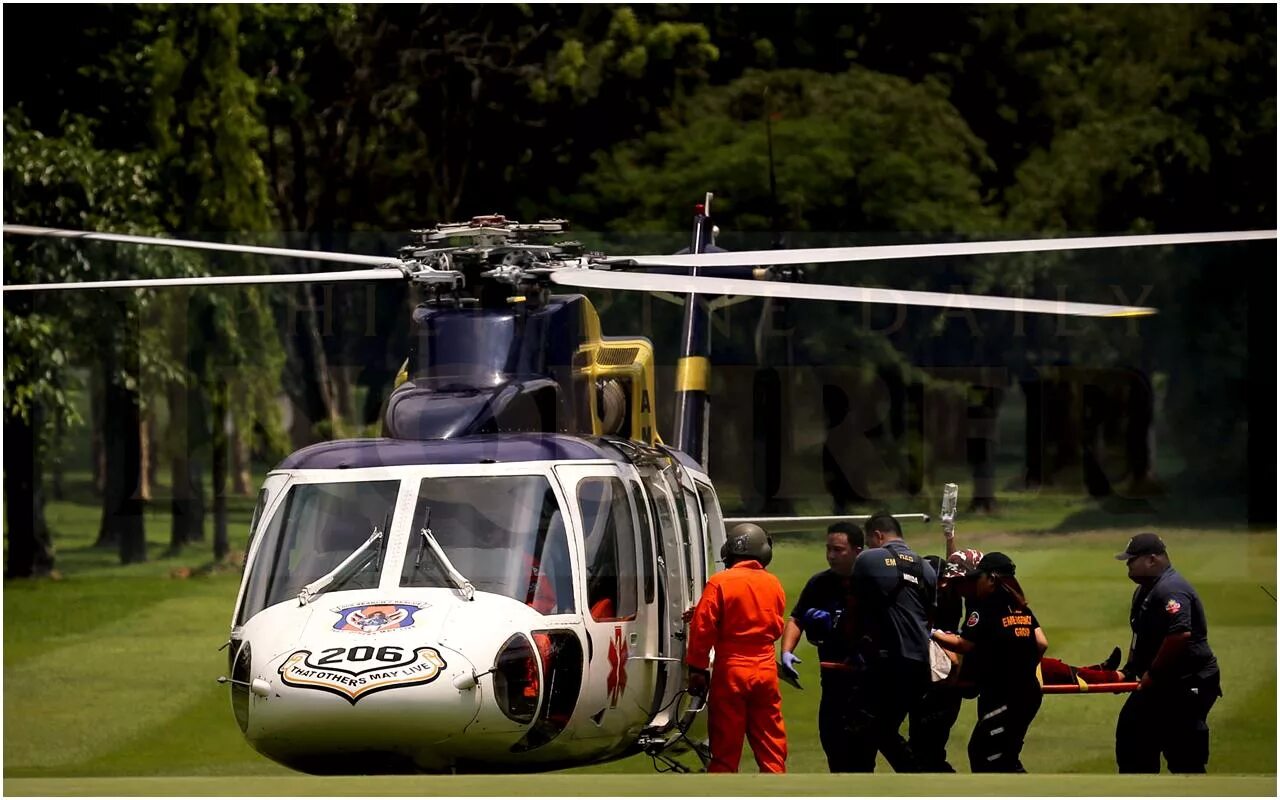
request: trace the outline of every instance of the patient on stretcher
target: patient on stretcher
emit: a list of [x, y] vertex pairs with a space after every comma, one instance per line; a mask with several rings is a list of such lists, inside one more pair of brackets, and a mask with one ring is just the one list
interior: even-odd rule
[[1037, 672], [1042, 687], [1057, 686], [1075, 686], [1083, 688], [1090, 685], [1122, 683], [1127, 679], [1119, 669], [1121, 653], [1117, 646], [1105, 662], [1089, 666], [1072, 666], [1056, 658], [1042, 657]]

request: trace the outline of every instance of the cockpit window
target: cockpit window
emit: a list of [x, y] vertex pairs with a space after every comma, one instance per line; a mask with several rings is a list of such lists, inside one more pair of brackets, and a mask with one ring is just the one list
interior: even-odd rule
[[525, 603], [543, 614], [573, 613], [575, 606], [564, 516], [548, 481], [544, 476], [486, 476], [431, 478], [422, 480], [401, 579], [400, 586], [456, 587], [421, 530], [427, 527], [455, 570], [477, 590], [503, 595]]
[[241, 622], [265, 608], [296, 596], [308, 584], [329, 573], [368, 540], [375, 527], [384, 533], [383, 541], [371, 549], [366, 562], [344, 582], [328, 586], [328, 591], [377, 587], [387, 539], [392, 524], [399, 480], [359, 482], [307, 483], [293, 485], [265, 531], [254, 562], [243, 609]]

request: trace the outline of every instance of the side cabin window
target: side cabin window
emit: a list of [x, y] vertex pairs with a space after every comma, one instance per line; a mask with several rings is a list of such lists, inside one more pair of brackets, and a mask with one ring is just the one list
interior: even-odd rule
[[654, 553], [655, 541], [646, 502], [640, 485], [636, 483], [630, 483], [632, 499], [639, 518], [640, 532], [641, 570], [645, 605], [654, 602], [655, 596], [655, 572]]
[[707, 565], [705, 561], [702, 541], [706, 538], [702, 513], [696, 493], [686, 486], [681, 485], [678, 504], [687, 521], [687, 536], [683, 544], [687, 574], [689, 578], [691, 598], [699, 595], [707, 580]]
[[405, 561], [401, 573], [400, 586], [455, 588], [447, 569], [432, 549], [425, 533], [429, 532], [455, 570], [479, 591], [502, 595], [524, 603], [545, 615], [575, 612], [573, 581], [564, 517], [547, 478], [539, 476], [486, 476], [426, 478], [421, 482]]
[[[665, 563], [668, 575], [674, 584], [668, 584], [674, 590], [674, 586], [679, 580], [680, 565], [684, 560], [678, 551], [683, 549], [683, 542], [688, 534], [682, 517], [678, 516], [672, 504], [672, 496], [667, 484], [660, 475], [644, 476], [644, 482], [652, 502], [651, 509], [654, 514], [654, 522], [662, 559], [661, 563]], [[687, 580], [688, 573], [687, 566], [684, 573]]]
[[264, 609], [296, 596], [305, 586], [330, 573], [367, 542], [376, 527], [384, 532], [384, 538], [370, 548], [364, 559], [353, 564], [346, 578], [327, 587], [328, 591], [377, 587], [387, 543], [386, 535], [392, 525], [399, 480], [294, 484], [265, 531], [254, 562], [240, 622]]
[[[681, 478], [674, 465], [662, 471], [660, 481], [667, 488], [674, 503], [674, 516], [681, 523], [678, 528], [684, 572], [690, 598], [698, 597], [706, 582], [707, 574], [703, 553], [704, 526], [697, 495]], [[662, 492], [657, 492], [654, 496], [660, 496]]]
[[708, 575], [714, 571], [713, 567], [719, 558], [719, 548], [725, 538], [723, 516], [713, 489], [708, 485], [695, 481], [703, 512], [705, 535], [705, 559]]
[[577, 497], [583, 520], [584, 549], [586, 558], [587, 602], [593, 620], [600, 621], [634, 618], [637, 608], [637, 592], [636, 535], [629, 498], [623, 482], [617, 478], [584, 478], [578, 483]]

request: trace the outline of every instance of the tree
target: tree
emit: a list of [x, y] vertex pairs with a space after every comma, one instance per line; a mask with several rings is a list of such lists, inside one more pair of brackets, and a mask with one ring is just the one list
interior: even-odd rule
[[[178, 7], [159, 14], [164, 24], [154, 26], [161, 33], [145, 52], [152, 68], [155, 139], [167, 182], [176, 189], [176, 202], [171, 205], [166, 223], [180, 231], [221, 231], [240, 233], [270, 229], [274, 221], [260, 149], [266, 134], [256, 102], [257, 85], [240, 66], [241, 10], [236, 6]], [[180, 547], [184, 539], [196, 538], [203, 525], [203, 502], [187, 502], [203, 495], [202, 452], [192, 446], [208, 440], [212, 464], [215, 560], [221, 561], [229, 551], [226, 511], [227, 480], [231, 446], [227, 430], [252, 431], [255, 420], [263, 422], [268, 430], [279, 430], [272, 389], [284, 364], [271, 310], [259, 289], [237, 288], [194, 293], [189, 311], [187, 418], [177, 422], [189, 431], [187, 453], [178, 448], [173, 469], [175, 487], [173, 547]], [[224, 259], [237, 271], [250, 271], [261, 265], [247, 258]], [[207, 397], [208, 414], [201, 413]]]
[[[672, 198], [695, 198], [711, 186], [726, 199], [716, 201], [716, 216], [730, 248], [764, 246], [763, 237], [748, 234], [770, 230], [774, 214], [769, 190], [765, 114], [774, 111], [773, 133], [783, 228], [791, 231], [791, 247], [834, 243], [831, 231], [914, 231], [921, 235], [995, 229], [999, 220], [980, 195], [980, 174], [987, 164], [982, 148], [936, 84], [919, 84], [856, 67], [835, 76], [800, 70], [752, 71], [722, 87], [708, 87], [682, 100], [671, 110], [664, 128], [598, 156], [599, 167], [585, 178], [579, 198], [610, 217], [615, 230], [681, 226], [680, 207]], [[898, 478], [919, 491], [919, 462], [889, 456], [905, 447], [919, 451], [919, 425], [907, 426], [902, 406], [920, 395], [906, 387], [930, 380], [904, 358], [928, 339], [932, 323], [946, 315], [923, 311], [890, 340], [877, 311], [807, 303], [796, 324], [797, 351], [807, 365], [867, 366], [866, 374], [846, 370], [822, 390], [823, 405], [795, 416], [794, 426], [814, 425], [826, 415], [827, 426], [808, 433], [828, 438], [828, 449], [842, 447], [832, 439], [854, 414], [866, 416], [863, 399], [877, 380], [888, 389], [897, 410], [873, 436], [885, 440], [884, 452]], [[864, 285], [886, 282], [902, 288], [936, 288], [935, 277], [882, 266], [859, 266], [857, 282]], [[860, 478], [825, 463], [829, 489], [838, 500], [865, 500], [870, 489]], [[715, 344], [717, 364], [755, 362], [755, 346], [733, 340]], [[833, 269], [821, 271], [818, 280], [843, 280]], [[721, 428], [720, 441], [743, 436]]]
[[[1085, 10], [1078, 7], [1038, 7], [1028, 11], [1020, 37], [1033, 46], [1021, 49], [1009, 67], [1036, 78], [1036, 100], [1024, 124], [1045, 131], [1016, 171], [1004, 196], [1011, 224], [1018, 229], [1075, 232], [1162, 232], [1273, 227], [1275, 218], [1275, 8], [1263, 7], [1160, 6], [1143, 8], [1117, 6]], [[1079, 283], [1084, 276], [1128, 275], [1127, 288], [1153, 287], [1148, 303], [1161, 308], [1161, 316], [1144, 326], [1145, 337], [1085, 337], [1058, 343], [1061, 358], [1104, 352], [1115, 367], [1139, 374], [1128, 434], [1128, 474], [1137, 487], [1153, 479], [1150, 430], [1156, 419], [1152, 375], [1167, 373], [1170, 440], [1187, 456], [1184, 478], [1198, 488], [1253, 485], [1274, 497], [1274, 459], [1268, 454], [1248, 453], [1247, 411], [1259, 386], [1272, 386], [1268, 340], [1256, 337], [1249, 311], [1274, 314], [1250, 302], [1251, 297], [1272, 295], [1258, 270], [1239, 269], [1240, 258], [1271, 261], [1259, 248], [1215, 248], [1132, 254], [1127, 272], [1115, 259], [1041, 259], [1040, 285]], [[1225, 270], [1256, 277], [1224, 282]], [[1204, 341], [1231, 343], [1205, 352]], [[1264, 500], [1266, 518], [1274, 517], [1274, 506]]]
[[[13, 353], [13, 372], [6, 374], [6, 411], [19, 441], [32, 443], [32, 475], [24, 477], [22, 469], [6, 469], [6, 480], [34, 480], [39, 477], [46, 432], [35, 425], [56, 416], [68, 423], [78, 422], [67, 401], [69, 363], [94, 364], [106, 388], [109, 440], [104, 442], [107, 480], [99, 539], [119, 545], [123, 563], [146, 559], [141, 497], [138, 491], [141, 468], [141, 403], [137, 387], [144, 371], [162, 367], [167, 354], [149, 338], [139, 336], [140, 318], [155, 301], [154, 292], [106, 292], [67, 297], [62, 295], [23, 301], [6, 315], [6, 353]], [[7, 113], [4, 163], [6, 220], [70, 228], [155, 233], [159, 196], [155, 190], [155, 164], [147, 155], [101, 150], [94, 143], [92, 122], [75, 116], [66, 119], [58, 136], [47, 136], [32, 129], [21, 111]], [[90, 275], [102, 279], [190, 274], [189, 263], [172, 253], [131, 247], [76, 246], [63, 241], [37, 241], [7, 245], [10, 281], [70, 283]], [[36, 491], [29, 510], [21, 500], [9, 525], [10, 536], [34, 537], [20, 545], [19, 554], [34, 553], [35, 563], [10, 566], [14, 575], [41, 571], [46, 565], [42, 545], [42, 496]], [[42, 381], [41, 375], [51, 369], [63, 370], [62, 382]]]

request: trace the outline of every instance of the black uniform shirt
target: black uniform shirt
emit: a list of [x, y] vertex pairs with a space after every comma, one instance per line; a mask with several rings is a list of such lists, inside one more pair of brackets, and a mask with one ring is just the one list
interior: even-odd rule
[[[805, 613], [810, 609], [819, 609], [833, 614], [838, 610], [842, 612], [839, 628], [844, 629], [849, 621], [848, 617], [852, 599], [852, 576], [841, 576], [829, 569], [810, 577], [790, 614], [799, 624], [803, 623]], [[844, 662], [850, 653], [846, 637], [836, 629], [825, 635], [817, 646], [820, 662]]]
[[1184, 631], [1192, 633], [1187, 648], [1177, 662], [1165, 666], [1162, 675], [1154, 676], [1180, 680], [1209, 677], [1218, 672], [1218, 666], [1207, 640], [1207, 623], [1202, 603], [1195, 589], [1170, 566], [1149, 589], [1141, 586], [1135, 591], [1131, 607], [1131, 627], [1134, 635], [1133, 654], [1128, 667], [1137, 677], [1148, 671], [1166, 636]]
[[976, 650], [966, 657], [966, 672], [971, 670], [980, 691], [998, 690], [1037, 683], [1036, 670], [1041, 656], [1033, 633], [1039, 625], [1033, 613], [1002, 589], [997, 589], [984, 599], [975, 602], [965, 622], [961, 637], [976, 644]]
[[945, 591], [939, 589], [937, 593], [936, 608], [933, 619], [933, 626], [938, 629], [950, 632], [959, 632], [965, 617], [965, 603], [963, 597], [953, 587]]
[[863, 551], [854, 563], [854, 584], [858, 620], [857, 631], [859, 636], [870, 638], [872, 652], [866, 654], [900, 658], [928, 663], [929, 615], [935, 602], [936, 571], [909, 548], [903, 540], [891, 540], [885, 547]]

